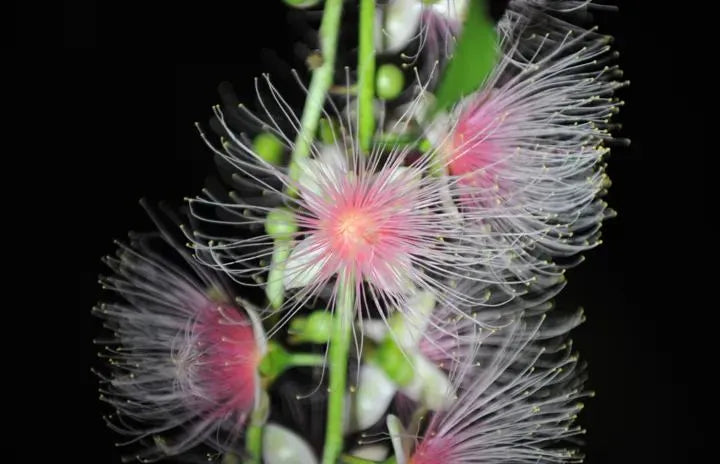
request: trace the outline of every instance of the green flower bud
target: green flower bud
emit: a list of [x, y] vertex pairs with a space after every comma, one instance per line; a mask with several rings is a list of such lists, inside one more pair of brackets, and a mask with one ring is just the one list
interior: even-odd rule
[[418, 149], [421, 151], [425, 153], [430, 151], [433, 147], [431, 143], [428, 139], [424, 138], [419, 142], [418, 147]]
[[285, 208], [274, 208], [267, 216], [265, 222], [265, 231], [274, 239], [287, 241], [292, 239], [294, 234], [299, 230], [293, 213], [289, 210]]
[[332, 315], [329, 311], [323, 310], [318, 310], [313, 312], [307, 317], [296, 317], [291, 320], [289, 329], [292, 334], [291, 342], [298, 343], [308, 342], [311, 343], [325, 343], [329, 340], [332, 324]]
[[390, 100], [396, 98], [401, 92], [404, 86], [404, 74], [395, 64], [383, 64], [378, 69], [376, 75], [376, 92], [378, 97], [383, 100]]
[[399, 386], [406, 386], [411, 382], [414, 376], [412, 365], [405, 354], [390, 336], [386, 337], [373, 354], [372, 361], [382, 368], [388, 377]]
[[284, 294], [285, 290], [284, 283], [284, 276], [286, 263], [291, 251], [290, 243], [289, 239], [275, 239], [274, 246], [271, 262], [270, 270], [266, 281], [265, 292], [272, 307], [275, 309], [281, 308], [284, 301]]
[[285, 149], [285, 147], [281, 140], [276, 136], [269, 132], [262, 132], [255, 137], [253, 141], [253, 149], [256, 154], [264, 160], [273, 165], [280, 165], [283, 161], [283, 156]]

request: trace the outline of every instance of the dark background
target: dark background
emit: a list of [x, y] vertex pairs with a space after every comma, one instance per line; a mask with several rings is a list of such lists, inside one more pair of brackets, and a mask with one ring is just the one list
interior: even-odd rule
[[[580, 354], [588, 361], [595, 398], [586, 402], [581, 421], [587, 429], [587, 463], [700, 462], [709, 434], [701, 418], [712, 403], [714, 369], [709, 357], [711, 319], [715, 308], [707, 261], [717, 239], [708, 224], [708, 202], [705, 195], [708, 150], [703, 141], [710, 124], [700, 115], [688, 90], [702, 85], [702, 67], [693, 64], [687, 48], [694, 31], [675, 8], [647, 8], [647, 2], [622, 2], [620, 11], [595, 14], [602, 31], [614, 35], [620, 63], [632, 85], [619, 94], [627, 103], [617, 120], [624, 125], [619, 135], [632, 138], [632, 146], [614, 148], [607, 168], [614, 185], [607, 200], [620, 214], [604, 226], [604, 245], [586, 254], [587, 261], [567, 274], [569, 282], [558, 303], [566, 307], [584, 306], [589, 319], [573, 337]], [[64, 117], [41, 121], [70, 126], [63, 133], [64, 148], [56, 176], [62, 185], [60, 230], [68, 235], [60, 241], [63, 267], [56, 270], [65, 284], [62, 302], [69, 317], [62, 349], [73, 350], [76, 369], [69, 373], [65, 364], [56, 378], [72, 379], [68, 397], [54, 398], [71, 409], [55, 418], [52, 435], [60, 437], [59, 451], [75, 462], [119, 463], [114, 435], [106, 429], [100, 415], [108, 411], [97, 399], [97, 382], [87, 367], [97, 365], [91, 340], [100, 326], [90, 315], [90, 308], [101, 295], [95, 278], [103, 269], [98, 258], [113, 251], [112, 238], [124, 238], [128, 229], [147, 230], [151, 225], [136, 201], [141, 197], [176, 202], [198, 191], [211, 167], [211, 156], [198, 137], [192, 122], [207, 123], [219, 81], [230, 80], [242, 96], [251, 97], [252, 78], [275, 67], [270, 49], [299, 68], [303, 62], [293, 58], [298, 37], [280, 1], [206, 2], [151, 11], [145, 5], [103, 11], [107, 38], [96, 54], [66, 56], [62, 68]], [[48, 85], [54, 85], [56, 77], [47, 76]]]
[[97, 15], [97, 0], [63, 0], [64, 28], [63, 34], [64, 48], [68, 49], [75, 48], [95, 48], [97, 44], [97, 23], [96, 19]]

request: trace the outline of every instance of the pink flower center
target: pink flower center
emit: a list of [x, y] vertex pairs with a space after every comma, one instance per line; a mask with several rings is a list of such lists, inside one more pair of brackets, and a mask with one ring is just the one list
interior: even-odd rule
[[450, 174], [461, 178], [459, 182], [463, 185], [488, 189], [494, 187], [496, 183], [496, 176], [502, 154], [502, 150], [497, 141], [493, 136], [500, 123], [500, 117], [491, 105], [485, 104], [481, 101], [463, 114], [445, 149], [445, 153]]
[[363, 255], [373, 246], [379, 243], [381, 235], [377, 221], [371, 216], [370, 212], [363, 208], [351, 207], [344, 211], [339, 213], [330, 229], [330, 233], [331, 247], [346, 261], [352, 261], [358, 259], [366, 259]]
[[199, 326], [198, 349], [200, 356], [198, 377], [204, 387], [204, 393], [208, 399], [217, 405], [223, 405], [216, 410], [220, 415], [232, 412], [248, 412], [254, 407], [256, 372], [261, 357], [256, 343], [252, 325], [246, 315], [231, 306], [212, 303], [203, 310]]
[[399, 289], [410, 271], [412, 254], [416, 251], [418, 242], [425, 230], [414, 225], [421, 221], [417, 217], [422, 213], [415, 210], [414, 205], [416, 193], [411, 176], [397, 172], [392, 173], [388, 170], [368, 177], [352, 177], [344, 180], [339, 187], [327, 186], [323, 202], [309, 204], [316, 218], [304, 218], [312, 233], [313, 248], [321, 254], [324, 261], [322, 272], [325, 279], [340, 271], [351, 271], [358, 281], [363, 280], [373, 283], [376, 287], [391, 291]]
[[418, 446], [415, 451], [410, 457], [408, 464], [436, 464], [440, 463], [445, 464], [452, 464], [451, 455], [453, 447], [453, 441], [446, 439], [440, 439], [430, 436], [432, 437], [426, 437]]

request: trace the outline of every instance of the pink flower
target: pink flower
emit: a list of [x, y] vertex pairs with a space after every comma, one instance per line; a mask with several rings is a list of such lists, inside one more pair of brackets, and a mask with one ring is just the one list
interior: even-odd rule
[[[277, 198], [284, 203], [295, 224], [288, 233], [289, 254], [282, 262], [284, 287], [290, 291], [284, 307], [292, 313], [315, 295], [336, 295], [337, 276], [352, 276], [357, 290], [356, 307], [367, 307], [370, 300], [389, 311], [405, 310], [407, 300], [416, 289], [430, 291], [437, 300], [452, 306], [456, 301], [482, 306], [487, 299], [458, 294], [452, 283], [453, 279], [504, 285], [509, 300], [516, 296], [508, 288], [515, 286], [525, 289], [526, 281], [515, 276], [503, 281], [494, 270], [505, 263], [505, 250], [494, 248], [492, 236], [483, 230], [481, 222], [470, 213], [463, 219], [454, 205], [456, 190], [449, 186], [447, 178], [431, 174], [432, 154], [424, 154], [410, 160], [408, 148], [400, 147], [387, 151], [375, 149], [368, 155], [360, 153], [349, 129], [341, 128], [336, 144], [314, 143], [311, 158], [301, 160], [298, 180], [291, 179], [283, 169], [264, 163], [252, 148], [225, 126], [231, 142], [225, 142], [222, 150], [211, 145], [214, 151], [248, 183], [256, 184], [265, 197]], [[225, 202], [206, 192], [205, 196], [189, 200], [191, 213], [206, 230], [223, 225], [228, 232], [214, 235], [199, 231], [190, 236], [199, 259], [208, 266], [227, 273], [240, 283], [248, 283], [245, 277], [270, 271], [269, 257], [275, 256], [277, 245], [272, 236], [243, 234], [238, 231], [264, 222], [271, 209], [237, 197]], [[222, 113], [216, 108], [216, 118], [225, 125]], [[290, 138], [278, 131], [277, 136], [290, 143]], [[367, 283], [367, 294], [359, 288]], [[286, 186], [284, 190], [276, 189], [275, 184]], [[295, 191], [297, 195], [286, 194], [287, 189]]]
[[[259, 383], [257, 367], [265, 351], [262, 327], [254, 322], [251, 310], [232, 301], [231, 295], [221, 279], [201, 268], [167, 236], [133, 235], [131, 246], [121, 245], [115, 257], [107, 257], [105, 261], [113, 273], [101, 279], [104, 288], [114, 291], [124, 302], [102, 304], [94, 310], [114, 334], [113, 338], [100, 342], [106, 345], [108, 359], [114, 370], [110, 376], [103, 376], [102, 398], [118, 411], [108, 419], [109, 427], [131, 438], [128, 442], [152, 440], [136, 457], [141, 460], [152, 460], [186, 451], [204, 442], [222, 451], [236, 447], [246, 419], [258, 401]], [[160, 256], [159, 249], [169, 244], [186, 260], [185, 268]]]
[[498, 239], [511, 245], [513, 256], [506, 269], [512, 274], [535, 275], [561, 272], [579, 253], [600, 244], [600, 228], [604, 219], [615, 214], [601, 198], [610, 184], [604, 164], [611, 140], [609, 120], [623, 103], [612, 95], [627, 83], [618, 79], [622, 73], [611, 62], [609, 37], [562, 21], [542, 9], [579, 9], [583, 2], [559, 2], [548, 7], [544, 2], [516, 2], [512, 3], [505, 17], [498, 25], [502, 54], [500, 61], [481, 88], [448, 114], [437, 118], [427, 133], [459, 191], [459, 205], [465, 214], [479, 217], [478, 209], [486, 213], [479, 219]]
[[503, 166], [503, 160], [508, 149], [501, 138], [494, 135], [503, 122], [503, 114], [490, 98], [490, 92], [484, 92], [475, 97], [470, 105], [460, 116], [449, 140], [440, 152], [451, 176], [458, 176], [460, 184], [473, 187], [478, 191], [491, 191], [498, 183], [498, 174]]
[[578, 399], [592, 394], [582, 391], [584, 375], [575, 355], [571, 353], [571, 344], [563, 342], [569, 330], [576, 325], [576, 318], [562, 319], [552, 323], [543, 323], [544, 316], [518, 319], [480, 342], [475, 356], [458, 361], [454, 370], [455, 398], [446, 410], [434, 412], [417, 442], [409, 439], [393, 415], [388, 422], [398, 464], [426, 464], [437, 463], [458, 464], [475, 462], [522, 463], [554, 462], [571, 463], [582, 462], [582, 456], [568, 439], [585, 432], [573, 424], [582, 405]]
[[308, 177], [300, 186], [304, 209], [297, 213], [297, 220], [305, 234], [288, 260], [286, 278], [288, 287], [303, 285], [312, 276], [319, 283], [328, 281], [332, 276], [341, 272], [354, 276], [358, 284], [365, 280], [377, 289], [392, 294], [406, 292], [408, 283], [421, 279], [411, 265], [425, 250], [424, 245], [432, 242], [437, 230], [432, 224], [433, 210], [420, 208], [421, 193], [419, 180], [411, 169], [388, 167], [375, 172], [369, 171], [363, 163], [352, 169], [338, 153], [338, 159], [323, 166], [318, 162], [309, 162], [316, 171], [307, 170], [308, 175], [313, 172], [312, 187], [308, 188]]

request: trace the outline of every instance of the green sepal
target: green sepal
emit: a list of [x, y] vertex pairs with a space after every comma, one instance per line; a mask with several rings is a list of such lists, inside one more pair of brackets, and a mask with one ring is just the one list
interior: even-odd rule
[[381, 368], [391, 380], [401, 387], [407, 385], [413, 380], [414, 374], [413, 367], [405, 354], [392, 337], [387, 336], [380, 344], [371, 356], [371, 360]]
[[290, 322], [289, 330], [291, 343], [315, 343], [319, 344], [326, 343], [329, 339], [332, 326], [332, 314], [326, 310], [316, 310], [306, 317], [295, 317]]
[[284, 282], [285, 266], [291, 252], [290, 240], [275, 240], [274, 245], [270, 269], [265, 287], [265, 293], [273, 309], [277, 309], [281, 308], [284, 302], [284, 295], [285, 291]]
[[268, 213], [265, 222], [265, 229], [269, 236], [276, 240], [291, 240], [296, 232], [298, 231], [298, 226], [293, 212], [286, 208], [279, 207], [274, 209]]
[[268, 341], [267, 352], [259, 364], [258, 369], [260, 373], [266, 381], [271, 382], [274, 380], [291, 365], [291, 354], [277, 342], [273, 341]]

